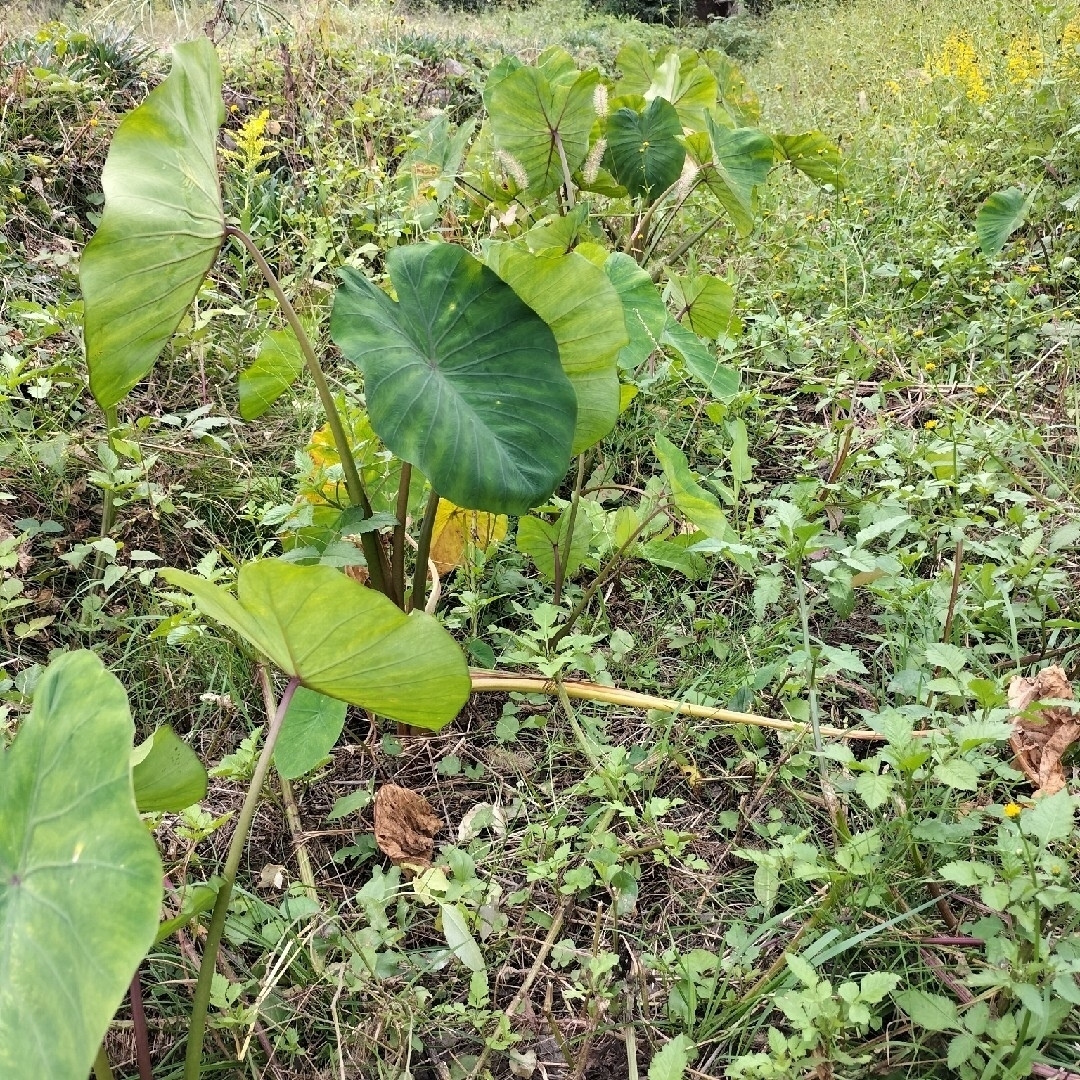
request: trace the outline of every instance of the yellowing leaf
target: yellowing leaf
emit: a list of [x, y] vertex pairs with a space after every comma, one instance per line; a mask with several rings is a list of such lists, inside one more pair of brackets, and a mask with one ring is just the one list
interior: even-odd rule
[[442, 500], [439, 505], [433, 529], [430, 556], [440, 574], [444, 574], [463, 565], [466, 558], [466, 540], [475, 547], [483, 550], [503, 539], [507, 533], [508, 521], [506, 515], [494, 515], [486, 512], [461, 508], [446, 500]]

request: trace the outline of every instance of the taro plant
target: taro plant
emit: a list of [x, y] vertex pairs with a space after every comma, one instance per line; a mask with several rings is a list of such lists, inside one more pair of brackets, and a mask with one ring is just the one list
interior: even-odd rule
[[160, 728], [144, 743], [133, 749], [134, 726], [123, 687], [92, 652], [76, 651], [51, 662], [35, 688], [33, 704], [10, 747], [0, 752], [0, 1074], [13, 1077], [46, 1076], [60, 1080], [84, 1080], [92, 1066], [99, 1080], [112, 1076], [101, 1043], [110, 1021], [145, 952], [158, 937], [162, 887], [161, 862], [139, 812], [179, 810], [204, 797], [207, 775], [191, 750], [167, 727]]
[[[688, 368], [718, 396], [734, 395], [739, 378], [698, 335], [714, 341], [736, 328], [729, 285], [711, 277], [669, 275], [664, 297], [653, 283], [662, 275], [641, 267], [657, 250], [656, 208], [675, 195], [675, 168], [696, 153], [701, 180], [739, 224], [748, 220], [755, 188], [776, 161], [778, 142], [732, 120], [732, 104], [720, 108], [720, 80], [695, 54], [636, 55], [624, 63], [623, 101], [607, 121], [598, 72], [579, 73], [565, 54], [547, 53], [535, 68], [508, 61], [493, 72], [485, 96], [491, 122], [472, 148], [488, 146], [520, 180], [519, 192], [552, 212], [531, 228], [488, 243], [477, 256], [454, 244], [424, 243], [395, 248], [386, 258], [390, 291], [347, 268], [333, 303], [330, 336], [364, 377], [364, 413], [334, 397], [302, 319], [253, 240], [226, 217], [217, 174], [216, 143], [223, 116], [220, 66], [206, 39], [177, 45], [172, 73], [119, 125], [104, 170], [105, 207], [100, 227], [84, 252], [80, 269], [90, 385], [116, 446], [117, 406], [158, 361], [227, 239], [236, 242], [263, 274], [289, 330], [270, 330], [257, 360], [240, 378], [241, 413], [254, 421], [306, 367], [319, 394], [346, 497], [321, 526], [323, 544], [239, 567], [236, 597], [224, 587], [174, 569], [161, 575], [205, 615], [235, 634], [257, 655], [268, 726], [218, 886], [184, 907], [187, 918], [214, 897], [187, 1045], [184, 1080], [197, 1080], [217, 950], [250, 825], [271, 763], [285, 776], [301, 774], [329, 750], [342, 730], [342, 701], [413, 727], [437, 729], [453, 719], [472, 689], [504, 689], [508, 684], [489, 673], [469, 673], [460, 647], [425, 610], [435, 524], [457, 514], [522, 515], [550, 499], [577, 455], [577, 478], [569, 505], [556, 524], [526, 516], [520, 530], [551, 568], [556, 600], [572, 566], [588, 450], [612, 431], [634, 388], [620, 385], [620, 373], [635, 372], [665, 341], [681, 352]], [[662, 491], [618, 530], [610, 559], [545, 644], [555, 650], [614, 568], [672, 504], [722, 544], [733, 539], [714, 500], [694, 484], [677, 450], [658, 443], [672, 497]], [[581, 193], [587, 191], [590, 153], [606, 162], [608, 198], [628, 200], [636, 224], [618, 252], [609, 250]], [[586, 684], [560, 685], [560, 694], [675, 710], [681, 704]], [[359, 427], [396, 458], [382, 473], [353, 447]], [[358, 537], [368, 584], [347, 578], [333, 565]], [[168, 759], [177, 746], [156, 736], [148, 754]], [[147, 944], [148, 929], [116, 968], [130, 967]], [[721, 719], [756, 719], [697, 706], [697, 713]], [[279, 698], [271, 686], [272, 667], [289, 679]], [[95, 1011], [97, 1028], [116, 1004], [115, 994]], [[411, 587], [406, 583], [410, 541], [415, 547]], [[102, 535], [112, 527], [107, 488]], [[71, 903], [88, 904], [82, 889], [71, 889]], [[325, 533], [337, 537], [330, 557]]]

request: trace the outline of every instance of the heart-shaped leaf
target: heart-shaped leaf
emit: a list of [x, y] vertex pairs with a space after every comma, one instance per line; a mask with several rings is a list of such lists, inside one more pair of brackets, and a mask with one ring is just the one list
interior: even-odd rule
[[747, 235], [754, 225], [753, 209], [754, 188], [765, 181], [775, 161], [776, 147], [771, 137], [758, 129], [739, 128], [728, 130], [718, 125], [711, 117], [706, 117], [706, 125], [709, 136], [710, 159], [703, 171], [705, 184], [730, 215], [740, 234]]
[[651, 102], [660, 96], [675, 106], [682, 125], [700, 128], [707, 113], [716, 104], [718, 87], [716, 75], [694, 50], [664, 46], [652, 57], [641, 42], [631, 39], [620, 50], [615, 61], [622, 75], [617, 85], [618, 96], [638, 95]]
[[620, 350], [617, 361], [620, 368], [634, 370], [647, 360], [658, 347], [668, 319], [667, 309], [649, 274], [639, 266], [631, 256], [619, 251], [609, 255], [602, 266], [623, 304], [625, 325], [629, 336], [629, 343]]
[[162, 867], [152, 838], [138, 815], [133, 794], [130, 761], [134, 731], [124, 690], [93, 653], [79, 650], [50, 663], [37, 686], [32, 707], [10, 749], [0, 752], [0, 1076], [13, 1079], [86, 1080], [98, 1047], [138, 965], [155, 938], [162, 893]]
[[603, 270], [575, 251], [560, 255], [533, 255], [523, 247], [512, 243], [491, 243], [484, 248], [485, 262], [552, 328], [563, 370], [570, 380], [577, 400], [577, 415], [571, 450], [576, 455], [611, 432], [618, 418], [619, 404], [617, 356], [628, 341], [622, 303]]
[[783, 158], [818, 185], [828, 184], [839, 190], [844, 186], [843, 168], [844, 162], [836, 143], [817, 130], [795, 135], [776, 135], [775, 141]]
[[295, 334], [290, 330], [269, 331], [262, 342], [258, 356], [254, 362], [240, 374], [238, 382], [239, 409], [242, 419], [250, 421], [258, 418], [288, 389], [303, 369], [304, 359]]
[[986, 256], [994, 256], [1001, 252], [1009, 238], [1025, 221], [1035, 194], [1034, 189], [1027, 197], [1017, 186], [992, 193], [976, 213], [976, 231], [981, 250]]
[[682, 125], [674, 106], [662, 97], [655, 97], [641, 113], [629, 108], [619, 108], [608, 118], [606, 129], [608, 145], [604, 164], [632, 196], [654, 200], [679, 179], [687, 152], [679, 140], [682, 133]]
[[346, 718], [347, 706], [344, 701], [321, 694], [300, 686], [295, 691], [284, 718], [274, 751], [274, 764], [281, 776], [291, 779], [304, 775], [319, 765], [336, 743], [342, 732]]
[[132, 773], [136, 805], [141, 813], [178, 812], [200, 801], [207, 792], [207, 773], [201, 761], [188, 744], [178, 737], [171, 727], [163, 725], [154, 730], [152, 736], [134, 750], [132, 756]]
[[659, 433], [655, 440], [656, 452], [672, 494], [672, 500], [686, 518], [710, 537], [720, 540], [736, 540], [735, 535], [715, 496], [700, 485], [689, 467], [685, 454], [665, 437]]
[[222, 243], [225, 225], [218, 184], [215, 149], [218, 129], [224, 120], [220, 66], [212, 42], [205, 38], [175, 45], [173, 67], [167, 79], [121, 122], [113, 138], [101, 178], [106, 204], [99, 228], [84, 250], [80, 264], [80, 282], [84, 299], [84, 337], [92, 393], [102, 409], [115, 405], [147, 374], [193, 300]]
[[594, 70], [581, 73], [571, 83], [565, 80], [565, 72], [554, 85], [539, 68], [523, 66], [486, 86], [484, 98], [497, 151], [506, 156], [509, 171], [520, 168], [528, 182], [527, 193], [533, 198], [542, 198], [554, 191], [564, 180], [563, 157], [571, 174], [582, 165], [588, 152], [589, 134], [596, 116], [593, 99], [600, 75]]
[[554, 523], [531, 515], [520, 519], [518, 526], [517, 543], [518, 550], [527, 555], [533, 560], [542, 577], [547, 581], [553, 581], [555, 576], [555, 552], [559, 552], [563, 569], [564, 580], [570, 580], [588, 555], [593, 532], [592, 527], [583, 514], [578, 514], [575, 519], [574, 532], [567, 546], [567, 534], [569, 526], [569, 514], [565, 511]]
[[665, 298], [676, 307], [676, 317], [687, 324], [695, 334], [713, 341], [722, 336], [737, 336], [741, 329], [741, 322], [733, 315], [734, 291], [728, 283], [709, 275], [683, 276], [671, 274]]
[[738, 66], [727, 54], [717, 50], [708, 50], [703, 57], [716, 77], [719, 102], [734, 127], [753, 127], [759, 122], [761, 114], [760, 102], [754, 90], [750, 87]]
[[440, 729], [458, 713], [471, 689], [465, 658], [451, 636], [434, 618], [419, 611], [406, 616], [390, 600], [326, 565], [303, 566], [269, 558], [246, 564], [239, 571], [237, 595], [204, 579], [171, 568], [160, 572], [166, 581], [191, 593], [202, 613], [232, 629], [282, 670], [316, 691], [406, 723], [430, 729]]
[[563, 372], [555, 339], [545, 322], [509, 285], [459, 247], [448, 244], [422, 244], [393, 249], [386, 261], [400, 302], [396, 303], [356, 271], [346, 269], [334, 303], [330, 333], [345, 355], [362, 369], [371, 424], [382, 440], [397, 456], [418, 466], [438, 492], [459, 506], [517, 515], [546, 500], [566, 472], [571, 454], [577, 408], [573, 386]]

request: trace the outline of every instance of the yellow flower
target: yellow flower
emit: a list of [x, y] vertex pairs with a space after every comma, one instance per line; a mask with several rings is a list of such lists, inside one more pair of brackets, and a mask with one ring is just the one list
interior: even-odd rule
[[1006, 78], [1012, 85], [1025, 85], [1036, 80], [1043, 73], [1044, 59], [1039, 42], [1033, 35], [1025, 33], [1012, 40], [1006, 53]]
[[1019, 816], [1022, 811], [1022, 807], [1016, 803], [1011, 801], [1004, 806], [1003, 811], [1006, 817], [1013, 819]]
[[1064, 74], [1074, 76], [1080, 75], [1080, 15], [1070, 21], [1063, 29], [1060, 52], [1057, 63]]
[[937, 55], [927, 59], [926, 74], [933, 78], [952, 78], [962, 87], [966, 96], [975, 103], [984, 103], [989, 96], [984, 75], [973, 43], [969, 35], [960, 31], [953, 31], [946, 39]]
[[925, 371], [928, 373], [933, 373], [937, 368], [937, 364], [931, 361], [925, 364]]
[[934, 419], [932, 419], [925, 421], [924, 426], [925, 430], [935, 430], [938, 426], [938, 420]]
[[921, 327], [916, 327], [912, 332], [914, 337], [922, 337], [926, 331]]
[[985, 384], [981, 384], [974, 387], [974, 392], [976, 395], [983, 396], [989, 394], [989, 389]]

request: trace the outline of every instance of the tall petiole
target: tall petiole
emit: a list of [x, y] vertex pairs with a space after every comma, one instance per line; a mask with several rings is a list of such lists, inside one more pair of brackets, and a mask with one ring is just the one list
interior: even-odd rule
[[411, 610], [423, 610], [426, 601], [428, 566], [433, 530], [440, 500], [438, 493], [432, 488], [429, 495], [420, 529], [410, 606]]
[[393, 592], [391, 597], [398, 606], [405, 610], [405, 584], [404, 553], [406, 538], [406, 523], [408, 514], [409, 492], [411, 483], [412, 465], [407, 462], [402, 462], [400, 473], [396, 507], [396, 525], [393, 532], [391, 555], [391, 585]]
[[558, 538], [554, 550], [553, 603], [558, 606], [561, 602], [566, 568], [568, 563], [584, 480], [586, 464], [586, 456], [583, 452], [578, 458], [577, 475], [567, 519], [565, 539]]
[[[372, 509], [355, 462], [348, 437], [316, 353], [297, 314], [272, 269], [251, 238], [241, 229], [228, 224], [224, 233], [237, 240], [255, 262], [278, 302], [282, 312], [294, 333], [305, 359], [306, 366], [316, 386], [341, 461], [350, 502], [361, 509], [365, 517], [372, 517]], [[390, 572], [385, 553], [375, 532], [368, 531], [361, 534], [361, 543], [368, 565], [369, 578], [373, 587], [387, 595]]]
[[[266, 737], [245, 797], [230, 844], [225, 867], [209, 925], [194, 998], [182, 1080], [200, 1080], [203, 1044], [213, 978], [232, 891], [243, 855], [252, 821], [260, 800], [262, 788], [271, 764], [274, 750], [288, 707], [300, 682], [295, 676], [289, 681], [274, 713], [268, 712], [268, 727]], [[264, 667], [260, 667], [259, 682], [268, 683], [269, 676]], [[274, 700], [270, 692], [269, 703]]]

